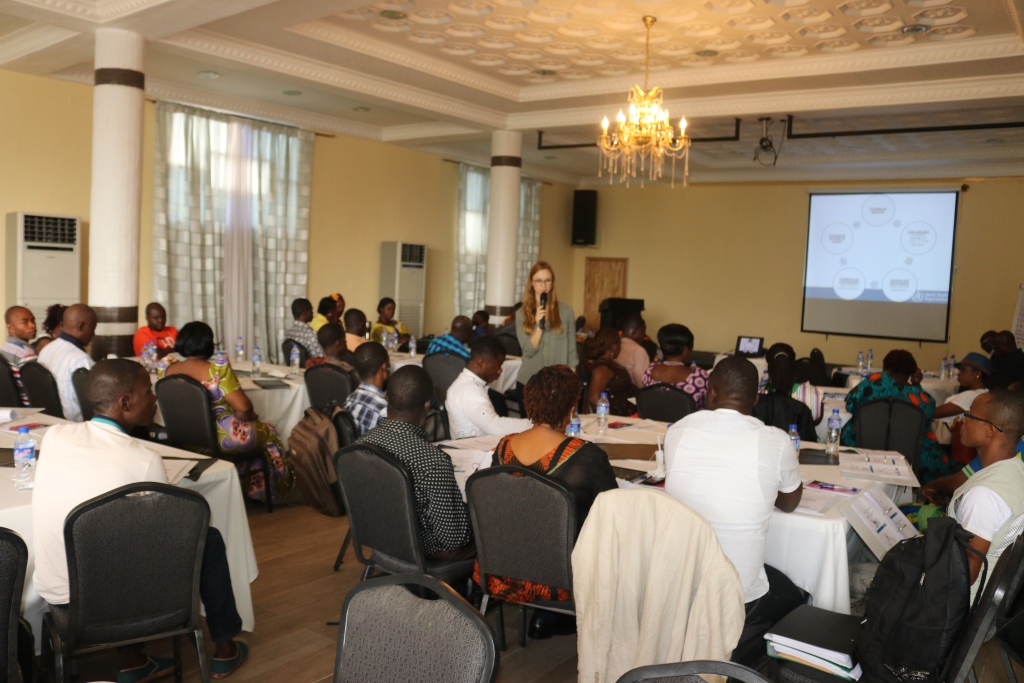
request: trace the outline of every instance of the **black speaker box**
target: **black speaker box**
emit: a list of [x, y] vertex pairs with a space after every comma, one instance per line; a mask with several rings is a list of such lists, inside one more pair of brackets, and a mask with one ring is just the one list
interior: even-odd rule
[[596, 230], [597, 190], [575, 190], [574, 195], [572, 233], [572, 245], [593, 246], [596, 242]]

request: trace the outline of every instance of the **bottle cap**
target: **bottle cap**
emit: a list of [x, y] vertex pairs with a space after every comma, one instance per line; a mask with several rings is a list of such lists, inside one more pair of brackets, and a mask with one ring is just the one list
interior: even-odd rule
[[19, 426], [18, 429], [18, 433], [21, 434], [28, 434], [30, 430], [28, 426]]
[[838, 408], [833, 408], [832, 411], [832, 413], [837, 415], [840, 412]]
[[792, 431], [796, 431], [797, 429], [797, 425], [795, 424], [791, 424], [789, 428]]
[[601, 392], [600, 397], [603, 398], [607, 398], [608, 396], [607, 392]]

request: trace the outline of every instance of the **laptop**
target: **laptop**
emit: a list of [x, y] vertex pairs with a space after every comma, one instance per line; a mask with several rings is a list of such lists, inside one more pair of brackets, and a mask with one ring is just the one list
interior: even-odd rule
[[764, 344], [764, 338], [756, 337], [747, 337], [741, 336], [737, 338], [736, 349], [736, 355], [741, 357], [752, 358], [762, 357], [765, 353]]

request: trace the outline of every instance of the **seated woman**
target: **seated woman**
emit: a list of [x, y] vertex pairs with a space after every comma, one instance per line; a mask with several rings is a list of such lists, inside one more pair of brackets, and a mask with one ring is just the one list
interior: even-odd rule
[[643, 382], [644, 387], [662, 383], [672, 385], [691, 395], [694, 399], [697, 411], [704, 409], [709, 375], [705, 370], [690, 364], [694, 341], [693, 335], [686, 326], [679, 324], [668, 324], [658, 330], [657, 336], [664, 360], [652, 363], [644, 373]]
[[67, 306], [58, 303], [50, 306], [46, 309], [46, 315], [42, 325], [44, 332], [34, 343], [34, 349], [37, 354], [48, 344], [61, 335], [62, 329], [63, 314]]
[[636, 406], [627, 400], [635, 395], [635, 388], [627, 370], [614, 361], [621, 348], [621, 341], [617, 330], [606, 328], [598, 331], [596, 335], [586, 342], [584, 372], [589, 373], [589, 385], [587, 401], [591, 411], [596, 411], [596, 407], [602, 393], [606, 393], [610, 404], [610, 415], [630, 416], [636, 412]]
[[411, 333], [400, 321], [394, 320], [396, 308], [396, 303], [391, 297], [386, 297], [380, 300], [377, 309], [379, 316], [378, 320], [373, 323], [371, 331], [371, 340], [380, 343], [385, 343], [387, 334], [398, 334], [398, 342], [400, 346], [406, 344], [409, 340]]
[[766, 355], [768, 366], [769, 382], [766, 395], [762, 395], [753, 410], [753, 415], [766, 424], [788, 431], [790, 425], [796, 424], [802, 441], [817, 442], [812, 413], [809, 407], [795, 397], [801, 386], [795, 383], [795, 352], [788, 344], [776, 343], [769, 348]]
[[917, 476], [922, 484], [947, 475], [951, 470], [950, 458], [944, 453], [930, 427], [935, 411], [935, 402], [932, 396], [921, 389], [916, 360], [910, 352], [903, 350], [892, 350], [884, 358], [882, 372], [872, 374], [847, 393], [846, 406], [852, 416], [842, 431], [841, 444], [849, 446], [856, 446], [856, 410], [858, 406], [869, 401], [884, 398], [896, 398], [907, 402], [923, 410], [926, 420], [926, 431], [918, 458]]
[[[270, 489], [276, 500], [285, 498], [293, 482], [292, 472], [285, 459], [285, 449], [273, 426], [259, 421], [251, 402], [244, 392], [225, 356], [212, 360], [214, 353], [214, 333], [208, 324], [196, 321], [187, 324], [179, 331], [174, 349], [184, 359], [169, 365], [166, 375], [184, 374], [202, 383], [209, 392], [220, 452], [231, 454], [247, 454], [265, 448], [271, 462]], [[247, 496], [259, 500], [266, 500], [266, 484], [262, 461], [255, 460], [237, 465]]]
[[[576, 373], [565, 364], [543, 367], [529, 381], [524, 390], [523, 404], [526, 416], [534, 425], [531, 429], [502, 438], [494, 452], [492, 465], [519, 465], [551, 478], [566, 487], [575, 499], [578, 528], [582, 526], [597, 496], [604, 491], [618, 487], [606, 454], [595, 444], [565, 435], [565, 428], [571, 420], [582, 391], [581, 383]], [[538, 584], [488, 576], [488, 593], [506, 601], [568, 600], [571, 596], [565, 591]], [[553, 612], [537, 609], [529, 630], [529, 637], [537, 639], [549, 638], [555, 631], [562, 633], [575, 633], [575, 619]], [[476, 564], [473, 579], [480, 583], [479, 564]]]

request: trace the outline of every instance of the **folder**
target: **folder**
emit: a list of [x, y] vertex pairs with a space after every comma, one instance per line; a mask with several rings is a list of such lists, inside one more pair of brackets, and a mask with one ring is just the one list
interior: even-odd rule
[[765, 634], [765, 639], [776, 645], [794, 649], [836, 664], [849, 671], [855, 667], [855, 656], [861, 618], [837, 613], [808, 605], [801, 605], [781, 620]]

